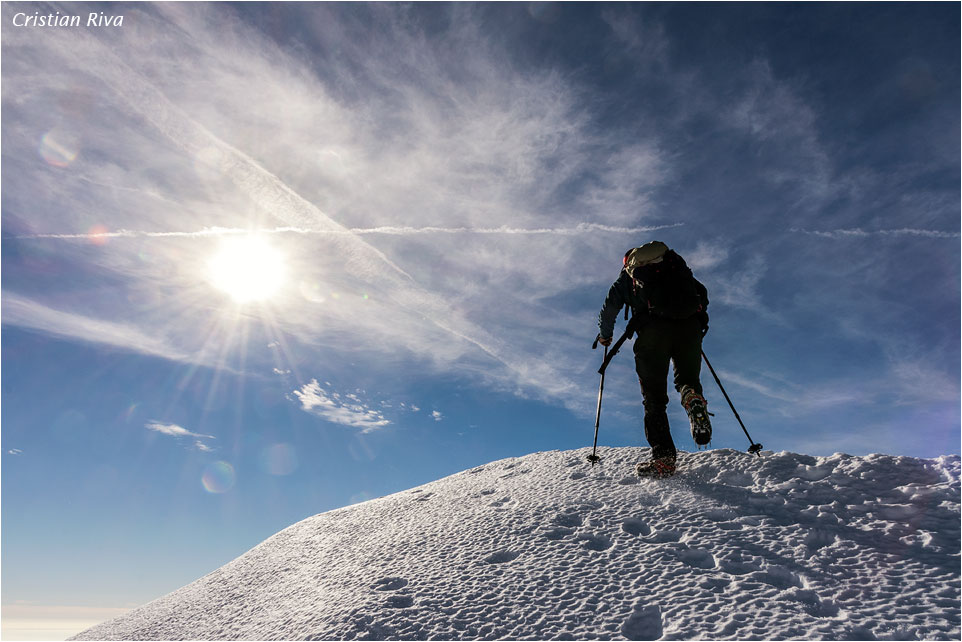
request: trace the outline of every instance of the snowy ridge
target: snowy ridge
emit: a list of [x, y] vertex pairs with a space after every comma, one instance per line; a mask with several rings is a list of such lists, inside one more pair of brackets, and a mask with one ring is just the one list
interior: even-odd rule
[[646, 448], [598, 449], [603, 462], [592, 470], [584, 460], [589, 450], [541, 453], [494, 462], [411, 490], [311, 517], [286, 529], [211, 574], [123, 616], [83, 632], [74, 639], [635, 639], [958, 639], [960, 635], [960, 458], [952, 455], [929, 460], [881, 455], [814, 457], [785, 452], [753, 456], [729, 449], [679, 455], [680, 473], [669, 480], [638, 480], [629, 473]]

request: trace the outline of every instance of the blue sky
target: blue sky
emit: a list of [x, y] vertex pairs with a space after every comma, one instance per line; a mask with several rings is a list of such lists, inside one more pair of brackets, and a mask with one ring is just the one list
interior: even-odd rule
[[[878, 452], [926, 457], [959, 452], [959, 157], [959, 7], [956, 3], [545, 4], [3, 4], [2, 355], [3, 604], [5, 608], [120, 607], [144, 603], [211, 571], [291, 523], [319, 512], [404, 489], [498, 458], [591, 445], [600, 351], [592, 351], [597, 312], [628, 248], [659, 238], [684, 256], [710, 291], [711, 330], [704, 346], [754, 438], [770, 449], [816, 454]], [[643, 445], [639, 389], [627, 351], [608, 370], [600, 440], [602, 445]], [[12, 27], [15, 13], [123, 14], [121, 28]], [[715, 447], [746, 448], [747, 442], [707, 372], [702, 379], [715, 417]], [[243, 258], [227, 265], [233, 286], [218, 287], [211, 265], [233, 247]], [[676, 398], [670, 413], [678, 447], [693, 450]], [[242, 304], [235, 298], [263, 278], [271, 296]], [[241, 244], [251, 235], [270, 247], [277, 264]]]

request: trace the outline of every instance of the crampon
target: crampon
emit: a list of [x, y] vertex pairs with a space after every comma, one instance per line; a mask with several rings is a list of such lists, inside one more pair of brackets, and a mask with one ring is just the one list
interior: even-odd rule
[[712, 435], [712, 429], [710, 419], [711, 414], [707, 410], [707, 402], [704, 397], [689, 386], [684, 386], [681, 391], [681, 402], [687, 413], [690, 421], [693, 440], [699, 449], [710, 447]]

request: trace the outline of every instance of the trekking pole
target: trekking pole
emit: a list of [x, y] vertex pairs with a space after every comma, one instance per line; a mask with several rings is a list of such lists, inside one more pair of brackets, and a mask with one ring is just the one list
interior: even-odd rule
[[719, 378], [708, 359], [706, 354], [702, 350], [702, 356], [709, 369], [725, 398], [732, 410], [736, 419], [745, 433], [751, 444], [747, 451], [760, 457], [760, 453], [762, 449], [762, 445], [754, 442], [737, 412], [733, 404], [723, 386]]
[[[600, 418], [601, 407], [604, 384], [604, 371], [602, 370], [599, 388], [596, 415], [594, 435], [594, 442], [592, 454], [587, 457], [593, 468], [595, 463], [599, 462], [600, 458], [596, 455]], [[591, 349], [596, 349], [598, 344], [597, 337]], [[608, 355], [608, 345], [604, 349], [606, 360]]]
[[[618, 353], [625, 341], [629, 339], [634, 332], [634, 317], [632, 320], [628, 325], [623, 335], [611, 346], [611, 350], [609, 352], [606, 346], [606, 353], [602, 365], [598, 371], [603, 376], [607, 367], [616, 354]], [[596, 337], [593, 349], [597, 346], [598, 340]]]
[[[635, 318], [633, 317], [622, 336], [611, 346], [611, 350], [606, 346], [602, 365], [598, 371], [601, 376], [596, 414], [595, 431], [593, 453], [587, 459], [593, 465], [601, 460], [596, 454], [598, 431], [600, 419], [601, 404], [604, 384], [604, 380], [606, 368], [625, 342], [634, 333], [634, 324]], [[592, 349], [596, 349], [600, 339], [600, 333], [593, 342]]]

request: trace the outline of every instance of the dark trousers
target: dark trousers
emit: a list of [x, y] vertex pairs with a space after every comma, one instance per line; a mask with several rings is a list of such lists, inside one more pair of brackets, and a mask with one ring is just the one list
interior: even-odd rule
[[702, 332], [697, 316], [682, 320], [653, 318], [638, 332], [634, 345], [635, 362], [643, 396], [645, 436], [652, 449], [652, 458], [676, 458], [676, 449], [671, 436], [667, 413], [667, 406], [669, 402], [667, 382], [670, 361], [674, 367], [673, 385], [677, 391], [687, 384], [702, 395], [702, 387], [699, 380], [701, 361]]

